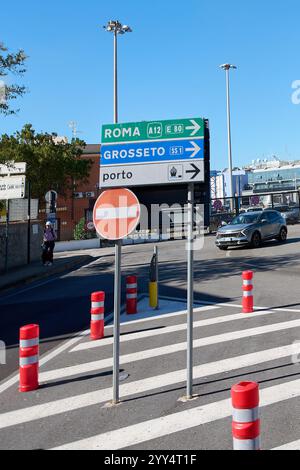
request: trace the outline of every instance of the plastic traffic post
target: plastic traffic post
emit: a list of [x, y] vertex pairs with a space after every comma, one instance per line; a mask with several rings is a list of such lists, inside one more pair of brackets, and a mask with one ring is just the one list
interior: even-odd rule
[[126, 280], [126, 308], [127, 314], [136, 314], [137, 312], [137, 277], [135, 276], [128, 276]]
[[104, 338], [104, 324], [105, 302], [105, 292], [96, 292], [91, 295], [91, 339], [94, 340], [98, 340]]
[[247, 271], [243, 272], [243, 303], [242, 301], [243, 309], [243, 313], [247, 313], [246, 314], [255, 312], [254, 311], [254, 307], [253, 288], [253, 272], [251, 271]]
[[260, 450], [260, 430], [259, 407], [259, 385], [254, 382], [242, 382], [232, 387], [231, 392], [233, 411], [233, 421], [232, 425], [233, 439], [233, 446], [234, 450]]
[[35, 390], [39, 388], [39, 382], [38, 378], [39, 370], [39, 326], [34, 324], [25, 326], [20, 329], [20, 348], [19, 352], [20, 367], [19, 371], [20, 375], [20, 379], [19, 392], [27, 392]]

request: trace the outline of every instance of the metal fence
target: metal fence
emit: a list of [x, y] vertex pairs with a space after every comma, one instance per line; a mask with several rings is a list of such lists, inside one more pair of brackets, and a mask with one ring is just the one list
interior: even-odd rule
[[[0, 201], [0, 237], [1, 265], [1, 271], [6, 272], [9, 267], [13, 267], [19, 263], [15, 260], [20, 257], [16, 245], [19, 239], [18, 247], [22, 244], [24, 252], [22, 258], [26, 260], [28, 264], [30, 264], [32, 251], [34, 248], [32, 245], [32, 239], [39, 235], [39, 225], [34, 222], [38, 221], [38, 199], [12, 199], [14, 200]], [[24, 249], [26, 244], [26, 249]]]
[[277, 210], [284, 215], [288, 224], [295, 224], [300, 223], [300, 191], [291, 191], [287, 192], [278, 192], [255, 194], [244, 195], [240, 197], [230, 198], [211, 199], [210, 208], [210, 232], [214, 232], [221, 226], [222, 222], [228, 223], [241, 213], [259, 211], [269, 209]]

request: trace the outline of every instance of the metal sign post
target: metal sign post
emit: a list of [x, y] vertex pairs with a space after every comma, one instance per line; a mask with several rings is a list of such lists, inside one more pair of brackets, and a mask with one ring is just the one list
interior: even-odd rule
[[188, 186], [188, 217], [187, 224], [188, 228], [187, 265], [188, 265], [187, 282], [188, 286], [187, 291], [187, 399], [193, 399], [193, 324], [194, 302], [194, 271], [193, 267], [194, 255], [193, 247], [194, 235], [193, 227], [194, 219], [194, 186], [191, 182]]
[[93, 215], [93, 222], [96, 230], [99, 235], [104, 238], [115, 242], [115, 267], [114, 290], [114, 330], [113, 363], [113, 397], [112, 402], [115, 406], [120, 401], [119, 392], [119, 381], [120, 332], [120, 317], [121, 295], [121, 257], [122, 239], [126, 237], [136, 229], [140, 219], [141, 209], [137, 197], [128, 189], [121, 188], [116, 190], [108, 190], [103, 192], [99, 197], [95, 205]]
[[120, 316], [121, 294], [121, 259], [122, 241], [120, 240], [116, 242], [115, 249], [115, 268], [114, 291], [114, 335], [113, 358], [113, 402], [114, 406], [120, 402], [119, 390], [120, 348]]
[[7, 272], [8, 268], [8, 252], [9, 234], [9, 201], [7, 198], [6, 203], [6, 220], [5, 239], [5, 272]]
[[157, 245], [156, 244], [154, 248], [154, 252], [156, 259], [156, 273], [157, 291], [157, 305], [156, 310], [159, 310], [159, 250]]
[[27, 264], [29, 265], [31, 262], [31, 184], [29, 180], [28, 182], [28, 198], [27, 217]]

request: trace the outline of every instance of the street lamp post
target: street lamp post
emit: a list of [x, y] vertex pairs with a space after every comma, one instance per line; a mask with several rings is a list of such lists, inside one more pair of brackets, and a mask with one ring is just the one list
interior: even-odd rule
[[[229, 171], [229, 187], [230, 197], [232, 198], [234, 197], [233, 190], [233, 175], [232, 154], [231, 131], [231, 124], [230, 101], [230, 86], [229, 73], [230, 69], [237, 69], [237, 67], [233, 65], [229, 64], [224, 64], [219, 67], [224, 70], [225, 70], [226, 76], [226, 84], [227, 106], [227, 116], [228, 138], [228, 149]], [[233, 208], [233, 204], [231, 202], [231, 208]], [[230, 200], [233, 201], [233, 199]]]
[[[119, 359], [120, 353], [120, 316], [121, 294], [121, 261], [122, 241], [117, 241], [115, 245], [115, 269], [114, 292], [114, 349], [113, 354], [114, 358], [113, 375], [113, 404], [115, 405], [120, 402], [119, 391], [119, 373], [120, 363]], [[128, 25], [123, 25], [117, 20], [111, 20], [104, 28], [105, 30], [114, 34], [114, 124], [118, 124], [118, 44], [118, 35], [133, 31]]]
[[118, 46], [118, 35], [122, 35], [126, 33], [132, 32], [132, 29], [127, 25], [123, 25], [117, 20], [112, 20], [103, 28], [108, 32], [114, 33], [114, 123], [117, 124], [118, 122]]

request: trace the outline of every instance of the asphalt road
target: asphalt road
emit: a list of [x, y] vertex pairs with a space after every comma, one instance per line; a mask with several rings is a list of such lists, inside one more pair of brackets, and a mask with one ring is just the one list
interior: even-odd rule
[[[0, 385], [0, 447], [8, 449], [24, 448], [29, 449], [54, 448], [62, 446], [66, 448], [82, 448], [171, 449], [230, 449], [232, 445], [231, 426], [230, 387], [241, 380], [257, 380], [260, 384], [262, 396], [263, 449], [271, 449], [299, 439], [300, 373], [299, 364], [292, 363], [293, 343], [300, 339], [300, 296], [298, 287], [300, 267], [300, 226], [290, 227], [290, 239], [284, 246], [272, 241], [257, 250], [243, 248], [221, 253], [214, 245], [214, 237], [206, 237], [203, 249], [195, 252], [195, 299], [208, 304], [196, 314], [194, 363], [196, 400], [188, 403], [177, 400], [185, 394], [186, 339], [185, 315], [144, 319], [122, 327], [121, 370], [128, 375], [121, 387], [122, 404], [114, 409], [105, 406], [111, 397], [112, 330], [108, 327], [105, 341], [93, 347], [88, 338], [82, 338], [68, 346], [41, 368], [41, 389], [29, 394], [18, 394], [16, 381], [12, 387], [5, 389], [5, 379], [17, 369], [18, 359], [17, 339], [19, 326], [33, 322], [40, 323], [42, 337], [41, 354], [53, 351], [74, 333], [89, 326], [90, 293], [96, 290], [105, 290], [107, 314], [112, 310], [114, 257], [113, 252], [91, 264], [71, 273], [34, 284], [24, 290], [18, 289], [0, 297], [1, 316], [0, 320], [1, 338], [8, 346], [8, 364], [0, 367], [2, 381]], [[160, 244], [160, 292], [163, 297], [186, 299], [186, 241], [176, 241]], [[154, 249], [151, 245], [124, 246], [122, 266], [124, 287], [126, 274], [137, 274], [139, 279], [139, 293], [147, 292], [149, 264]], [[241, 315], [241, 272], [251, 268], [255, 273], [255, 304], [264, 309], [251, 316]], [[164, 308], [174, 309], [172, 301], [165, 300]]]
[[[25, 324], [39, 323], [41, 332], [41, 355], [50, 350], [75, 333], [89, 327], [90, 315], [90, 293], [101, 289], [106, 292], [106, 313], [112, 312], [113, 305], [114, 255], [113, 249], [111, 253], [88, 265], [65, 275], [60, 275], [41, 282], [36, 282], [25, 288], [18, 288], [7, 294], [0, 295], [0, 340], [5, 342], [7, 350], [7, 365], [0, 365], [0, 381], [6, 378], [17, 369], [18, 359], [18, 342], [19, 328]], [[243, 270], [252, 269], [255, 273], [255, 302], [257, 306], [299, 308], [300, 302], [299, 288], [300, 274], [300, 225], [290, 227], [289, 240], [284, 246], [276, 242], [268, 242], [259, 249], [238, 248], [227, 252], [221, 252], [214, 246], [214, 236], [205, 237], [203, 248], [195, 252], [195, 299], [217, 302], [241, 301], [241, 274]], [[186, 295], [186, 241], [165, 242], [159, 245], [160, 273], [160, 291], [161, 295], [185, 299]], [[127, 274], [137, 274], [139, 281], [139, 293], [147, 293], [149, 266], [153, 251], [153, 244], [141, 245], [123, 247], [122, 268], [123, 278], [122, 282], [123, 300], [125, 289], [125, 278]]]

